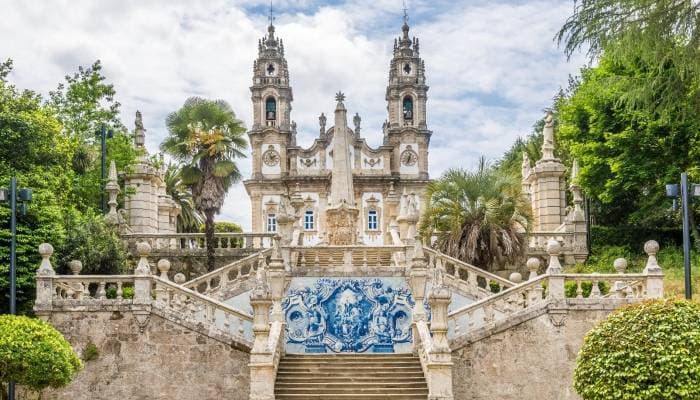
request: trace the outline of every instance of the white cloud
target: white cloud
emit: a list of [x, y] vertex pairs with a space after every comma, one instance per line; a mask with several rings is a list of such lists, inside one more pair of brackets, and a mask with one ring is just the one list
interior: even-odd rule
[[[249, 88], [258, 39], [266, 32], [265, 0], [236, 1], [216, 0], [202, 2], [157, 0], [145, 2], [136, 0], [25, 2], [17, 0], [3, 3], [4, 18], [0, 30], [0, 58], [13, 57], [16, 66], [11, 79], [20, 87], [47, 93], [67, 74], [100, 58], [109, 81], [114, 83], [127, 127], [131, 125], [136, 108], [142, 111], [148, 132], [147, 147], [154, 153], [165, 135], [164, 116], [178, 108], [187, 97], [195, 95], [227, 100], [249, 127], [251, 112]], [[465, 167], [473, 167], [480, 153], [494, 159], [510, 146], [515, 137], [527, 133], [560, 86], [566, 85], [568, 73], [575, 73], [582, 60], [568, 63], [551, 39], [573, 7], [569, 1], [546, 0], [527, 2], [459, 2], [423, 0], [410, 5], [412, 9], [411, 32], [419, 37], [430, 86], [428, 112], [430, 128], [434, 131], [431, 149], [431, 174], [436, 176], [447, 168], [461, 166], [453, 160], [464, 160]], [[349, 111], [363, 116], [363, 134], [373, 146], [381, 142], [380, 126], [386, 115], [384, 94], [393, 37], [400, 33], [401, 3], [397, 0], [360, 0], [332, 5], [310, 0], [290, 0], [277, 3], [276, 32], [284, 40], [294, 94], [293, 117], [299, 125], [301, 145], [309, 145], [318, 132], [317, 115], [332, 112], [334, 92], [344, 90]], [[221, 217], [250, 226], [250, 205], [242, 184], [230, 191]], [[250, 160], [240, 161], [245, 176], [250, 172]]]

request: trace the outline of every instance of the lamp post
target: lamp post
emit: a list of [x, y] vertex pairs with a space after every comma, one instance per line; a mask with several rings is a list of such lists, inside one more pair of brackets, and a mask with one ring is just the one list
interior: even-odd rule
[[692, 299], [691, 267], [690, 254], [690, 198], [692, 189], [692, 196], [696, 197], [700, 196], [700, 185], [688, 183], [687, 171], [681, 174], [681, 180], [680, 185], [676, 184], [666, 184], [666, 193], [667, 197], [673, 198], [675, 204], [676, 198], [680, 197], [680, 201], [682, 210], [683, 240], [685, 286], [685, 295], [686, 299]]
[[106, 155], [107, 151], [106, 146], [106, 140], [113, 137], [113, 131], [110, 129], [109, 131], [103, 124], [99, 133], [101, 140], [101, 169], [100, 192], [100, 206], [104, 215], [107, 211], [107, 206], [105, 198], [105, 185], [107, 177], [106, 162]]
[[[11, 218], [10, 223], [11, 235], [10, 258], [10, 314], [14, 315], [17, 312], [16, 307], [16, 225], [17, 203], [18, 199], [21, 202], [20, 211], [22, 215], [26, 214], [27, 203], [32, 199], [32, 193], [31, 189], [25, 188], [17, 189], [17, 184], [16, 177], [12, 177], [10, 183], [9, 189], [0, 188], [0, 201], [9, 201], [11, 210]], [[9, 400], [14, 400], [15, 396], [15, 386], [14, 382], [10, 382], [8, 386], [8, 396]]]

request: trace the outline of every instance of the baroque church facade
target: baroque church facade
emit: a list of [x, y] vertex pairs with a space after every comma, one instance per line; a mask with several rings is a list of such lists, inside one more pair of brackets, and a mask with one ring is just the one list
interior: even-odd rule
[[293, 92], [282, 39], [276, 37], [274, 25], [270, 25], [266, 36], [258, 42], [258, 58], [254, 62], [252, 87], [253, 123], [249, 135], [252, 152], [252, 175], [244, 184], [252, 202], [252, 232], [278, 232], [287, 219], [294, 213], [294, 245], [343, 244], [383, 245], [392, 243], [391, 229], [404, 234], [419, 217], [424, 200], [424, 189], [429, 181], [428, 149], [432, 132], [428, 128], [426, 118], [427, 91], [425, 65], [420, 56], [418, 39], [409, 37], [409, 24], [404, 23], [401, 36], [395, 40], [386, 91], [387, 119], [382, 126], [383, 142], [377, 149], [370, 147], [362, 135], [361, 117], [356, 112], [349, 123], [342, 92], [337, 94], [334, 115], [319, 114], [319, 134], [310, 147], [304, 148], [297, 144], [297, 125], [292, 119]]

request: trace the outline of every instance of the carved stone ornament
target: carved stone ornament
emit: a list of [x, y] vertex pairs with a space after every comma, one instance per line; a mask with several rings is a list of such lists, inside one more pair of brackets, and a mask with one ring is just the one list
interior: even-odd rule
[[278, 152], [276, 151], [272, 145], [269, 145], [267, 150], [263, 153], [262, 158], [263, 162], [268, 166], [272, 167], [278, 165], [280, 161], [280, 156]]
[[380, 164], [381, 163], [381, 159], [379, 158], [366, 158], [365, 160], [364, 158], [364, 163], [370, 167], [374, 167]]
[[400, 160], [402, 165], [407, 166], [415, 166], [418, 160], [418, 154], [413, 150], [411, 145], [408, 145], [405, 150], [401, 153]]
[[316, 166], [317, 162], [316, 158], [311, 158], [301, 159], [300, 157], [300, 164], [302, 167], [309, 168]]

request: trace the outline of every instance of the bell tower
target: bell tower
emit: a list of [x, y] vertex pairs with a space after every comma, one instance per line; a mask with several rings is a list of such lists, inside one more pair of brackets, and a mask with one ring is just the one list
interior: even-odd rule
[[253, 111], [253, 123], [249, 134], [252, 151], [253, 167], [253, 178], [258, 179], [265, 177], [277, 178], [286, 174], [288, 170], [287, 155], [287, 148], [294, 140], [293, 124], [290, 119], [291, 105], [293, 98], [287, 62], [284, 55], [284, 46], [282, 40], [275, 36], [275, 29], [271, 10], [267, 35], [258, 41], [258, 58], [254, 61], [253, 72], [253, 84], [250, 88]]
[[395, 150], [392, 158], [392, 172], [407, 177], [422, 179], [428, 179], [428, 147], [431, 134], [427, 127], [426, 114], [427, 90], [424, 61], [420, 58], [418, 38], [409, 36], [408, 12], [404, 7], [404, 22], [402, 28], [402, 35], [394, 41], [393, 56], [390, 63], [389, 78], [386, 94], [388, 117], [384, 130], [384, 143], [393, 146]]

